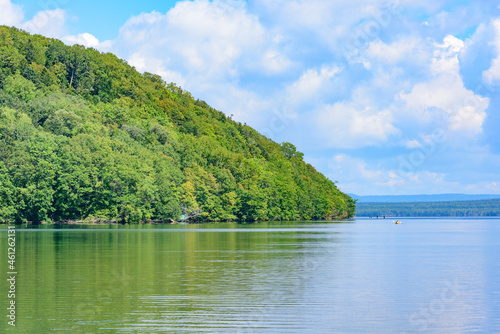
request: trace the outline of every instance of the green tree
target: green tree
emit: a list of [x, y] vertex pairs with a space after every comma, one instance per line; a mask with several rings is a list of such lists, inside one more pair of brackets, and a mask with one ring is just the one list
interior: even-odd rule
[[48, 117], [44, 124], [44, 127], [53, 133], [57, 135], [71, 136], [74, 129], [82, 123], [82, 119], [73, 112], [62, 109], [56, 112]]
[[0, 161], [0, 223], [13, 222], [15, 218], [17, 211], [15, 207], [15, 189], [13, 185], [10, 180], [10, 176], [4, 162]]
[[8, 77], [4, 80], [3, 88], [6, 93], [23, 101], [30, 102], [36, 95], [36, 88], [33, 82], [24, 78], [24, 77], [17, 73], [16, 74]]

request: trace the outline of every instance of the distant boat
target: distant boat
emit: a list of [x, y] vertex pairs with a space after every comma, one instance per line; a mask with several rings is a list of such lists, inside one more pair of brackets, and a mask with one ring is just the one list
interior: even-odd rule
[[401, 224], [401, 222], [399, 221], [395, 221], [395, 224]]

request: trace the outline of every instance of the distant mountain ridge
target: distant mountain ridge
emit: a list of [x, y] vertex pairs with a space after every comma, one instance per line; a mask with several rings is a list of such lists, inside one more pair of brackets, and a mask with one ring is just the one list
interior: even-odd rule
[[500, 199], [483, 199], [481, 200], [436, 201], [428, 202], [370, 202], [357, 204], [356, 213], [357, 217], [500, 217]]
[[353, 194], [348, 194], [354, 199], [358, 199], [357, 203], [383, 203], [418, 202], [433, 202], [456, 201], [482, 200], [491, 199], [496, 199], [500, 198], [500, 194], [455, 194], [452, 193], [448, 194], [431, 194], [409, 195], [371, 195], [361, 196]]

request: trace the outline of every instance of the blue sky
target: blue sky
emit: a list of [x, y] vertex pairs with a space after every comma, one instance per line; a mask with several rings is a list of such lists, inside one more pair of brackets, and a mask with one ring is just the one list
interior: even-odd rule
[[499, 1], [391, 0], [352, 0], [348, 1], [300, 0], [248, 0], [145, 1], [0, 0], [0, 23], [61, 39], [68, 44], [76, 43], [117, 54], [139, 70], [160, 74], [167, 82], [174, 82], [238, 121], [245, 122], [276, 141], [292, 141], [305, 155], [305, 159], [338, 184], [342, 191], [364, 195], [372, 194], [467, 193], [500, 194], [500, 7]]

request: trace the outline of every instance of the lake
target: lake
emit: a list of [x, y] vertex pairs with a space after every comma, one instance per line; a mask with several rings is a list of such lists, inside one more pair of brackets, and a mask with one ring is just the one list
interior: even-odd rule
[[0, 224], [0, 271], [1, 315], [0, 332], [44, 333], [417, 333], [500, 332], [500, 219], [407, 219], [397, 226], [391, 219], [358, 219], [339, 222], [311, 222], [238, 224], [92, 226], [62, 226], [16, 227], [16, 326], [14, 331], [8, 324], [7, 226]]

